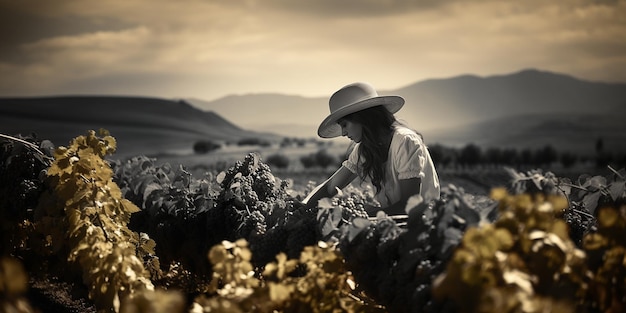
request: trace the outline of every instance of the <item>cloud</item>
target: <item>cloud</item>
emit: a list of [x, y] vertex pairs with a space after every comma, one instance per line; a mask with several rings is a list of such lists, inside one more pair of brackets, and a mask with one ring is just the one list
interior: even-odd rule
[[419, 80], [468, 73], [483, 75], [508, 72], [530, 67], [562, 72], [592, 79], [626, 81], [626, 27], [621, 17], [626, 15], [626, 1], [569, 1], [563, 4], [536, 0], [518, 1], [468, 0], [432, 1], [387, 0], [305, 1], [270, 0], [266, 1], [188, 0], [184, 2], [127, 0], [91, 1], [59, 0], [45, 7], [33, 6], [34, 0], [11, 1], [0, 0], [0, 25], [17, 31], [0, 33], [4, 53], [0, 53], [0, 94], [42, 94], [78, 90], [98, 92], [145, 92], [155, 96], [187, 96], [213, 98], [230, 93], [255, 92], [278, 92], [308, 95], [326, 95], [338, 87], [353, 80], [367, 80], [380, 88], [396, 88]]

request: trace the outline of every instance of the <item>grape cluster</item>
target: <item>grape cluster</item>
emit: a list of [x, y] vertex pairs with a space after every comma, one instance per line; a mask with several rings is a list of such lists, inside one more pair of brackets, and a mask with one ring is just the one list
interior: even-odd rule
[[[26, 212], [31, 212], [37, 204], [39, 196], [43, 190], [43, 183], [40, 179], [41, 174], [49, 166], [48, 155], [17, 142], [3, 140], [0, 143], [0, 207], [8, 209], [13, 215], [24, 217]], [[42, 145], [40, 141], [34, 137], [21, 137], [20, 139], [30, 143], [38, 147]]]
[[[304, 247], [315, 244], [319, 237], [316, 209], [307, 209], [299, 202], [290, 197], [286, 191], [289, 183], [277, 180], [272, 174], [269, 166], [261, 161], [260, 157], [254, 153], [250, 153], [242, 160], [237, 162], [226, 171], [218, 175], [218, 181], [222, 188], [217, 200], [216, 210], [220, 210], [223, 220], [208, 222], [216, 228], [227, 232], [229, 228], [236, 231], [224, 235], [229, 241], [244, 237], [249, 242], [255, 265], [262, 267], [267, 263], [275, 260], [276, 254], [283, 252], [292, 258], [298, 258]], [[216, 213], [211, 218], [220, 218]], [[214, 225], [220, 222], [224, 225]]]
[[341, 207], [342, 211], [342, 218], [349, 222], [350, 222], [355, 218], [368, 218], [368, 214], [365, 208], [365, 204], [363, 198], [359, 196], [352, 192], [349, 196], [338, 197], [334, 197], [332, 201], [332, 205], [336, 207]]
[[254, 174], [254, 183], [253, 181], [252, 189], [257, 193], [258, 197], [261, 201], [268, 201], [277, 196], [277, 192], [276, 179], [271, 172], [270, 168], [267, 164], [263, 163], [259, 163], [258, 167]]
[[45, 142], [49, 146], [53, 145], [48, 141], [39, 141], [35, 136], [15, 138], [18, 140], [8, 140], [0, 139], [0, 222], [0, 254], [12, 253], [14, 248], [20, 246], [18, 232], [15, 225], [25, 220], [34, 220], [34, 211], [38, 204], [40, 196], [47, 187], [43, 182], [44, 174], [50, 163], [51, 149], [43, 149]]
[[260, 211], [255, 210], [247, 214], [247, 211], [241, 211], [241, 223], [238, 230], [239, 235], [237, 237], [245, 238], [249, 238], [251, 236], [261, 236], [265, 235], [267, 228], [265, 217]]
[[563, 220], [567, 223], [569, 229], [569, 233], [570, 237], [575, 244], [581, 248], [583, 239], [586, 234], [595, 232], [597, 228], [596, 222], [596, 218], [592, 215], [586, 212], [585, 208], [577, 206], [574, 202], [573, 205], [567, 208], [563, 211], [562, 216]]
[[269, 166], [262, 162], [258, 154], [254, 153], [250, 153], [242, 160], [236, 161], [234, 165], [227, 170], [218, 175], [218, 179], [221, 189], [220, 198], [227, 200], [233, 197], [249, 208], [255, 208], [261, 202], [273, 202], [278, 197], [280, 192], [284, 187], [282, 183], [277, 187], [277, 180], [272, 174]]
[[249, 239], [250, 245], [250, 249], [253, 255], [252, 258], [253, 263], [258, 266], [263, 266], [268, 263], [274, 261], [277, 254], [285, 252], [289, 235], [288, 231], [283, 224], [277, 224], [270, 228], [261, 236], [251, 236]]

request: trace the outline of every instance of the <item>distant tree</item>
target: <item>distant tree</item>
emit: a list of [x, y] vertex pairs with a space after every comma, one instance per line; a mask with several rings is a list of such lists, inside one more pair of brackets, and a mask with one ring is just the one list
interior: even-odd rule
[[480, 147], [472, 143], [470, 143], [463, 147], [460, 152], [458, 161], [461, 165], [470, 166], [478, 165], [482, 159], [482, 152]]
[[205, 154], [212, 151], [220, 148], [220, 145], [208, 140], [204, 140], [202, 141], [198, 141], [194, 143], [193, 147], [194, 153], [199, 154]]
[[501, 164], [505, 162], [502, 151], [501, 149], [495, 147], [491, 147], [486, 150], [485, 155], [485, 161], [490, 164]]
[[430, 145], [428, 148], [431, 158], [436, 165], [444, 165], [442, 164], [443, 162], [442, 161], [444, 157], [444, 148], [443, 146], [439, 144], [434, 144], [436, 145]]
[[267, 157], [266, 161], [270, 166], [274, 166], [277, 168], [283, 169], [288, 167], [290, 162], [288, 157], [282, 154], [274, 154]]
[[602, 138], [601, 137], [596, 140], [595, 147], [596, 154], [601, 154], [604, 150], [604, 142]]
[[520, 161], [520, 156], [517, 150], [512, 148], [507, 148], [509, 149], [504, 149], [502, 152], [502, 159], [504, 164], [513, 165], [519, 165]]
[[527, 165], [534, 165], [535, 162], [533, 153], [531, 149], [527, 148], [526, 148], [522, 150], [520, 154], [520, 160], [522, 164]]
[[290, 138], [288, 137], [284, 137], [281, 142], [280, 145], [280, 147], [288, 147], [292, 145], [294, 141]]
[[578, 161], [578, 157], [574, 154], [569, 152], [564, 152], [563, 154], [562, 152], [559, 158], [561, 164], [566, 168], [570, 168]]
[[607, 152], [597, 153], [595, 160], [596, 166], [598, 168], [603, 168], [609, 165], [614, 161], [613, 155], [611, 153]]
[[296, 141], [296, 145], [299, 147], [304, 147], [306, 144], [307, 143], [306, 140], [302, 139], [297, 139]]
[[535, 165], [540, 166], [548, 166], [557, 161], [558, 159], [558, 154], [556, 150], [550, 145], [547, 145], [542, 148], [536, 150], [534, 160], [535, 158]]
[[259, 146], [266, 147], [271, 145], [272, 144], [268, 141], [258, 138], [245, 138], [238, 141], [238, 145], [241, 146]]
[[301, 157], [300, 160], [304, 167], [307, 168], [318, 167], [325, 168], [329, 166], [337, 163], [337, 158], [329, 154], [325, 149], [321, 149], [314, 153], [309, 154]]
[[455, 153], [455, 149], [448, 148], [440, 144], [433, 144], [428, 147], [431, 157], [436, 166], [447, 166], [453, 162]]
[[616, 157], [615, 161], [618, 168], [622, 169], [626, 167], [626, 154], [622, 153], [622, 154], [617, 157]]
[[300, 161], [305, 168], [312, 168], [316, 166], [316, 161], [314, 157], [314, 154], [309, 154], [300, 157]]
[[325, 168], [335, 163], [336, 161], [335, 157], [331, 155], [324, 149], [318, 151], [315, 155], [315, 160], [318, 166]]
[[595, 147], [596, 154], [595, 159], [596, 167], [601, 168], [605, 167], [610, 164], [614, 161], [614, 157], [610, 151], [605, 151], [604, 148], [604, 144], [603, 137], [602, 139], [601, 137], [596, 140]]

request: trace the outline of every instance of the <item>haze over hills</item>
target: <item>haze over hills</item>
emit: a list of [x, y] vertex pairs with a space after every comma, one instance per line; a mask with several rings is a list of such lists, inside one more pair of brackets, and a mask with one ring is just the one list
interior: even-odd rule
[[594, 155], [596, 141], [601, 139], [608, 151], [626, 153], [626, 128], [624, 124], [624, 115], [598, 113], [594, 114], [566, 113], [546, 114], [529, 114], [498, 118], [472, 125], [452, 128], [435, 132], [430, 141], [444, 144], [448, 146], [460, 147], [469, 143], [473, 143], [483, 147], [497, 147], [526, 148], [537, 149], [549, 145], [561, 151], [568, 151], [583, 155]]
[[[534, 70], [526, 70], [517, 73], [483, 78], [469, 75], [422, 81], [394, 90], [378, 91], [382, 95], [397, 94], [406, 98], [406, 104], [397, 116], [422, 133], [429, 144], [437, 143], [454, 147], [474, 142], [485, 147], [541, 147], [549, 144], [560, 150], [576, 152], [592, 152], [596, 140], [601, 137], [608, 149], [626, 151], [626, 84], [583, 81], [570, 76]], [[310, 98], [293, 95], [269, 94], [230, 95], [213, 101], [193, 99], [175, 100], [144, 97], [74, 96], [24, 98], [0, 98], [0, 133], [12, 135], [35, 133], [42, 139], [51, 139], [57, 145], [67, 144], [69, 140], [92, 129], [106, 128], [118, 141], [118, 155], [149, 154], [190, 148], [198, 140], [233, 141], [253, 137], [277, 141], [285, 137], [315, 137], [318, 125], [328, 114], [327, 97]]]
[[177, 101], [153, 98], [96, 96], [67, 96], [63, 97], [13, 98], [0, 99], [0, 132], [11, 135], [19, 134], [26, 135], [34, 132], [39, 138], [52, 140], [55, 145], [67, 145], [71, 139], [84, 134], [89, 130], [107, 129], [117, 139], [118, 145], [117, 156], [144, 154], [152, 154], [183, 149], [190, 149], [196, 141], [211, 140], [215, 142], [237, 141], [245, 137], [263, 138], [270, 140], [280, 140], [277, 135], [248, 131], [230, 122], [213, 112], [200, 110], [183, 101]]
[[[602, 137], [609, 141], [609, 146], [621, 149], [626, 138], [626, 127], [624, 123], [626, 116], [626, 84], [584, 81], [567, 75], [535, 70], [525, 70], [513, 74], [484, 77], [470, 75], [421, 81], [396, 90], [383, 90], [378, 93], [384, 95], [396, 94], [405, 98], [406, 104], [396, 116], [425, 135], [427, 142], [457, 145], [472, 142], [485, 146], [496, 145], [540, 147], [549, 144], [576, 152], [588, 149], [598, 137]], [[232, 95], [212, 101], [193, 99], [186, 100], [200, 108], [213, 111], [240, 125], [245, 125], [251, 129], [268, 131], [272, 130], [296, 136], [315, 137], [318, 125], [328, 114], [328, 97], [310, 98], [289, 95], [267, 94]]]

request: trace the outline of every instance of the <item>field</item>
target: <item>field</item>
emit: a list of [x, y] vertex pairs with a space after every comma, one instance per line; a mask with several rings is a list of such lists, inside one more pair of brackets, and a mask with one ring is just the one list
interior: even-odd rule
[[[340, 141], [327, 142], [323, 141], [309, 141], [304, 145], [298, 146], [294, 145], [283, 147], [275, 144], [268, 147], [229, 145], [205, 154], [196, 154], [191, 149], [179, 151], [175, 153], [153, 155], [149, 156], [158, 164], [168, 163], [173, 166], [182, 165], [195, 176], [200, 177], [206, 172], [217, 172], [225, 170], [237, 161], [242, 159], [249, 153], [258, 153], [263, 161], [267, 161], [268, 157], [274, 155], [282, 155], [288, 158], [290, 165], [286, 168], [278, 168], [270, 164], [273, 174], [282, 179], [292, 179], [295, 190], [302, 191], [311, 182], [320, 183], [330, 176], [337, 168], [346, 154], [349, 147], [348, 142]], [[582, 175], [593, 173], [599, 175], [610, 175], [611, 171], [605, 167], [601, 168], [589, 163], [578, 164], [574, 167], [566, 168], [556, 162], [550, 167], [545, 166], [541, 168], [530, 166], [516, 167], [510, 164], [483, 166], [436, 166], [442, 187], [452, 184], [472, 194], [487, 196], [492, 188], [505, 186], [511, 182], [511, 177], [504, 167], [512, 167], [519, 171], [540, 170], [544, 172], [551, 172], [558, 176], [575, 181]], [[316, 153], [323, 150], [335, 158], [336, 163], [324, 168], [317, 167], [305, 168], [300, 160], [302, 157]]]
[[[312, 182], [323, 181], [336, 167], [306, 168], [296, 160], [320, 150], [319, 144], [305, 147], [230, 147], [202, 155], [183, 153], [117, 160], [111, 154], [115, 142], [105, 134], [80, 136], [50, 158], [34, 144], [30, 148], [3, 143], [1, 161], [2, 252], [0, 282], [13, 282], [2, 286], [0, 302], [4, 311], [31, 312], [326, 312], [333, 310], [352, 312], [538, 312], [547, 306], [559, 312], [619, 312], [624, 310], [626, 216], [623, 206], [626, 195], [624, 171], [614, 171], [604, 176], [590, 175], [574, 181], [540, 170], [518, 171], [496, 166], [440, 168], [443, 199], [426, 203], [412, 198], [410, 213], [402, 217], [387, 216], [367, 217], [362, 205], [371, 204], [372, 193], [354, 183], [338, 196], [307, 209], [300, 201]], [[289, 168], [273, 169], [263, 160], [276, 153], [290, 157]], [[346, 147], [326, 146], [328, 154], [342, 156]]]
[[[345, 157], [348, 147], [347, 142], [310, 142], [301, 146], [292, 146], [282, 147], [278, 145], [273, 145], [268, 147], [254, 146], [244, 146], [230, 145], [205, 154], [197, 154], [190, 150], [173, 153], [148, 156], [155, 159], [156, 164], [168, 163], [173, 166], [182, 165], [196, 176], [201, 176], [206, 172], [217, 172], [225, 170], [237, 161], [242, 159], [249, 153], [258, 153], [265, 162], [270, 155], [283, 155], [289, 159], [289, 166], [285, 168], [278, 168], [270, 164], [273, 174], [282, 179], [292, 179], [295, 190], [303, 190], [310, 181], [320, 183], [330, 176], [340, 165], [340, 161]], [[493, 167], [491, 168], [468, 169], [448, 168], [442, 168], [438, 171], [442, 186], [453, 184], [464, 189], [468, 192], [487, 196], [491, 188], [501, 186], [508, 183], [509, 177], [502, 167]], [[316, 153], [322, 149], [336, 159], [336, 163], [324, 168], [317, 167], [305, 168], [300, 161], [301, 157]], [[582, 173], [584, 169], [575, 170]]]

